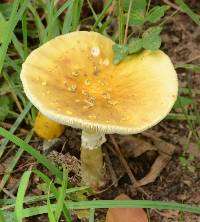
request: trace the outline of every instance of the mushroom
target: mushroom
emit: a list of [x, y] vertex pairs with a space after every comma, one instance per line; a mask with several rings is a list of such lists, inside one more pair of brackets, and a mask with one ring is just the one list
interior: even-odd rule
[[34, 131], [35, 131], [37, 135], [46, 140], [52, 140], [61, 136], [64, 131], [65, 128], [64, 125], [62, 125], [48, 118], [41, 113], [39, 111], [38, 113], [35, 120], [34, 127]]
[[123, 134], [134, 134], [139, 133], [155, 125], [163, 119], [170, 111], [177, 97], [178, 86], [177, 75], [170, 59], [165, 53], [159, 50], [153, 51], [145, 50], [139, 53], [127, 57], [124, 61], [117, 65], [112, 64], [113, 54], [112, 47], [114, 43], [112, 40], [96, 32], [78, 31], [59, 36], [51, 40], [32, 52], [23, 64], [21, 74], [21, 78], [26, 95], [37, 109], [49, 118], [59, 123], [73, 127], [82, 129], [81, 157], [83, 180], [93, 188], [99, 187], [103, 183], [104, 171], [103, 160], [101, 146], [106, 140], [105, 135], [114, 133]]

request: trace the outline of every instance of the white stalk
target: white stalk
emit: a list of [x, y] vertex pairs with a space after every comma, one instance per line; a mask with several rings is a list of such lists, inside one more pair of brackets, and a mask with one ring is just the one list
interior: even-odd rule
[[93, 132], [91, 133], [86, 131], [82, 131], [81, 142], [81, 146], [86, 149], [93, 150], [93, 149], [97, 149], [105, 142], [106, 142], [105, 134], [99, 133], [93, 133]]
[[96, 190], [102, 185], [103, 185], [104, 171], [103, 162], [103, 158], [101, 146], [104, 142], [106, 142], [105, 134], [99, 133], [94, 132], [82, 131], [81, 142], [81, 156], [82, 174], [83, 182], [91, 187]]

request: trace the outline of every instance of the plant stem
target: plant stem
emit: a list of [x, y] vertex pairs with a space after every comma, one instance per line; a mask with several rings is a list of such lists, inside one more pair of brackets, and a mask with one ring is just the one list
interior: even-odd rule
[[121, 45], [123, 44], [124, 34], [124, 26], [123, 15], [123, 11], [121, 3], [121, 0], [118, 0], [118, 25], [119, 29], [118, 27], [119, 33], [119, 44]]
[[103, 185], [104, 171], [105, 170], [103, 166], [103, 158], [101, 146], [106, 140], [104, 134], [93, 132], [88, 132], [84, 131], [82, 132], [81, 145], [81, 157], [82, 175], [82, 179], [84, 183], [88, 185], [95, 190], [96, 190], [101, 186]]
[[124, 46], [127, 42], [128, 28], [129, 24], [129, 20], [132, 6], [133, 2], [133, 0], [130, 0], [128, 12], [127, 17], [126, 26], [125, 31], [124, 42]]

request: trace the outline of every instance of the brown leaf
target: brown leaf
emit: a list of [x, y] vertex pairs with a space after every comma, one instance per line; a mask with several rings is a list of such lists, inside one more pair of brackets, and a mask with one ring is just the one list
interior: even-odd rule
[[137, 157], [141, 155], [147, 151], [152, 150], [158, 150], [154, 147], [153, 147], [151, 143], [147, 142], [143, 139], [138, 137], [128, 136], [124, 136], [120, 141], [119, 143], [120, 145], [123, 149], [121, 149], [123, 154], [126, 158]]
[[120, 145], [122, 149], [123, 154], [126, 158], [133, 157], [137, 157], [141, 155], [147, 151], [157, 151], [159, 155], [158, 156], [151, 167], [150, 170], [145, 177], [139, 180], [137, 185], [135, 187], [147, 185], [146, 184], [154, 182], [159, 175], [166, 166], [170, 160], [173, 153], [174, 153], [175, 147], [174, 145], [163, 140], [151, 133], [146, 132], [142, 134], [153, 142], [151, 143], [143, 138], [128, 136], [123, 137], [120, 141]]
[[[148, 222], [148, 220], [147, 216], [145, 212], [142, 208], [111, 208], [113, 209], [108, 209], [108, 211], [106, 217], [106, 222]], [[119, 200], [126, 200], [130, 199], [127, 195], [123, 194], [121, 194], [114, 199]]]
[[170, 157], [166, 155], [159, 155], [153, 164], [149, 172], [145, 177], [138, 181], [138, 186], [143, 186], [150, 183], [154, 182], [168, 163], [170, 159]]

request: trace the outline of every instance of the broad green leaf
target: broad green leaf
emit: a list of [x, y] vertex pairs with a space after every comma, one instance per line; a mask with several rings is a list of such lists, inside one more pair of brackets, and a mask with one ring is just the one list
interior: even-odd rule
[[143, 33], [142, 38], [142, 44], [144, 49], [152, 50], [156, 50], [160, 48], [161, 44], [161, 40], [160, 35], [159, 35], [162, 29], [163, 28], [157, 27], [154, 27], [150, 28]]
[[10, 110], [12, 106], [12, 102], [9, 96], [2, 96], [4, 97], [0, 97], [0, 121], [4, 121], [8, 115], [9, 114], [9, 110]]
[[153, 34], [158, 35], [161, 33], [162, 29], [160, 26], [154, 26], [156, 27], [151, 27], [144, 32], [143, 35], [143, 36], [146, 35], [155, 35]]
[[128, 54], [128, 49], [127, 45], [123, 46], [125, 45], [121, 45], [115, 44], [114, 46], [113, 44], [113, 48], [114, 54], [113, 63], [116, 64], [120, 63]]
[[[142, 11], [144, 12], [146, 8], [147, 4], [147, 1], [145, 0], [133, 0], [131, 12], [138, 11]], [[122, 6], [124, 11], [127, 12], [128, 12], [129, 6], [131, 0], [122, 0]]]
[[145, 49], [152, 50], [156, 50], [160, 48], [161, 44], [161, 39], [159, 35], [150, 35], [152, 36], [147, 36], [144, 38], [143, 39], [143, 48]]
[[129, 54], [137, 53], [138, 52], [142, 49], [142, 39], [138, 38], [134, 38], [129, 42], [128, 46], [128, 50]]
[[187, 106], [193, 103], [193, 99], [186, 97], [182, 96], [178, 96], [176, 103], [174, 104], [174, 108], [179, 108]]
[[155, 23], [159, 21], [161, 17], [163, 17], [167, 9], [168, 11], [169, 7], [164, 5], [165, 6], [156, 6], [149, 11], [146, 17], [146, 20], [152, 23]]
[[132, 26], [139, 26], [143, 25], [145, 21], [144, 12], [137, 10], [139, 11], [136, 11], [130, 14], [129, 21], [129, 25]]

